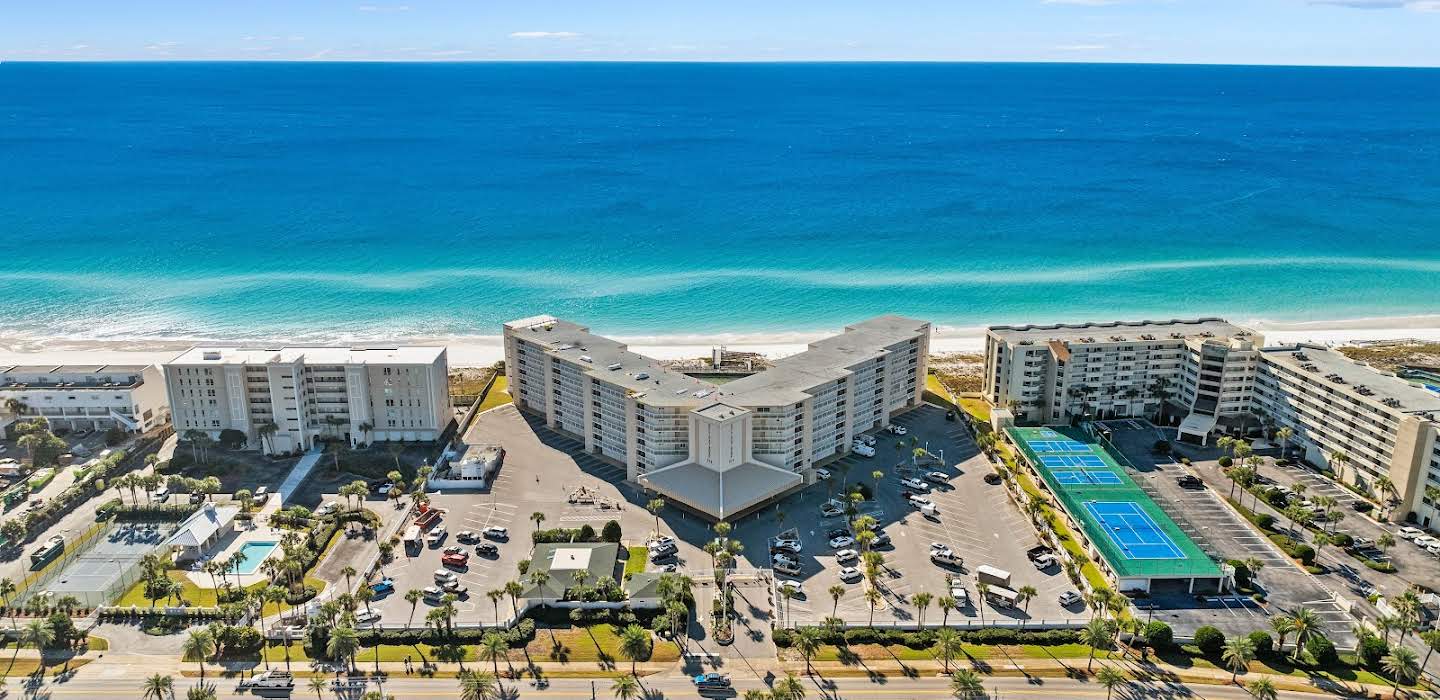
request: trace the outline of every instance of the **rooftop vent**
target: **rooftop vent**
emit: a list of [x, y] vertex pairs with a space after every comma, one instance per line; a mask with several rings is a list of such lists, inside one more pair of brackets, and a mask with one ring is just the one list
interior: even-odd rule
[[209, 361], [221, 360], [221, 352], [217, 351], [204, 351], [202, 354], [202, 359]]
[[1401, 402], [1397, 399], [1392, 397], [1392, 398], [1383, 399], [1382, 403], [1388, 407], [1397, 408], [1401, 407]]
[[644, 372], [639, 372], [634, 375], [634, 378], [638, 380], [644, 380], [649, 378], [648, 373]]
[[613, 363], [609, 365], [606, 368], [612, 371], [618, 370], [622, 368], [622, 363]]
[[592, 357], [587, 355], [583, 355], [578, 358], [582, 361], [588, 363], [592, 363], [593, 361]]
[[1363, 385], [1356, 385], [1356, 392], [1363, 396], [1370, 396], [1374, 394], [1374, 391], [1367, 386]]
[[1182, 334], [1178, 332], [1173, 332], [1169, 334], [1169, 338], [1175, 339], [1179, 339], [1184, 338]]

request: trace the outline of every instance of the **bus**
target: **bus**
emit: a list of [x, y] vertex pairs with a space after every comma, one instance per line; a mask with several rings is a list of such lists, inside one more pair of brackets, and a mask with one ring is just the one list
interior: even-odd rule
[[31, 556], [32, 570], [40, 568], [57, 558], [64, 550], [64, 541], [61, 536], [57, 535], [47, 540], [42, 546], [32, 552]]

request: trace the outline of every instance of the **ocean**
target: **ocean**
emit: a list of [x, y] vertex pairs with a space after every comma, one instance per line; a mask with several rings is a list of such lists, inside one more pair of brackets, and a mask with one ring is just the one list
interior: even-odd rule
[[1198, 315], [1301, 321], [1440, 313], [1440, 70], [1075, 64], [742, 64], [550, 63], [358, 64], [188, 63], [46, 64], [0, 63], [0, 334], [104, 340], [184, 338], [330, 340], [497, 335], [504, 320], [546, 312], [572, 318], [608, 335], [773, 334], [831, 329], [869, 315], [893, 312], [931, 319], [941, 326]]

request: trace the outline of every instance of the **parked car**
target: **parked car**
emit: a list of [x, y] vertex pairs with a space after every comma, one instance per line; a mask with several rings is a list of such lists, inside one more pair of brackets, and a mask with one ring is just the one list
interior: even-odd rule
[[469, 554], [457, 546], [452, 546], [444, 550], [441, 558], [442, 564], [446, 566], [463, 567], [468, 564]]
[[827, 503], [821, 506], [821, 513], [822, 517], [831, 518], [840, 516], [844, 514], [843, 508], [832, 503]]
[[371, 585], [372, 590], [376, 596], [392, 593], [394, 590], [393, 580], [387, 577]]
[[460, 598], [465, 598], [468, 594], [468, 588], [462, 585], [458, 579], [443, 583], [442, 585], [443, 589], [447, 592], [455, 595]]
[[1000, 476], [997, 473], [991, 472], [984, 475], [983, 479], [987, 484], [994, 485], [999, 485], [1002, 480]]
[[912, 506], [919, 508], [932, 503], [932, 502], [928, 497], [914, 493], [906, 493], [905, 497]]
[[802, 543], [798, 540], [778, 540], [771, 544], [772, 551], [785, 551], [793, 553], [797, 553], [801, 552], [803, 548]]
[[875, 448], [861, 443], [852, 445], [852, 451], [855, 453], [867, 458], [873, 458], [876, 453]]
[[491, 557], [496, 557], [499, 553], [499, 549], [495, 544], [489, 543], [482, 543], [475, 546], [475, 553], [480, 556]]
[[853, 546], [855, 543], [854, 537], [846, 536], [841, 536], [830, 539], [828, 544], [833, 549], [842, 549]]
[[356, 613], [355, 618], [357, 625], [368, 625], [373, 624], [379, 621], [381, 616], [380, 613], [370, 609], [363, 609]]
[[954, 599], [956, 607], [961, 608], [965, 607], [968, 602], [968, 590], [963, 586], [963, 581], [960, 577], [947, 576], [947, 582], [950, 595]]
[[673, 537], [667, 536], [658, 536], [646, 541], [646, 546], [649, 548], [655, 548], [664, 545], [675, 545], [676, 541]]
[[1031, 560], [1036, 569], [1042, 571], [1054, 566], [1058, 566], [1059, 562], [1052, 554], [1044, 554]]
[[507, 528], [495, 526], [484, 528], [483, 532], [483, 536], [490, 539], [499, 540], [508, 540], [508, 532]]
[[713, 672], [696, 675], [692, 678], [692, 682], [698, 687], [729, 687], [731, 683], [730, 679], [724, 674]]
[[949, 476], [943, 472], [935, 471], [930, 471], [925, 474], [924, 478], [928, 481], [941, 484], [949, 482]]
[[1204, 482], [1199, 478], [1190, 474], [1186, 474], [1176, 478], [1178, 486], [1191, 489], [1204, 488]]
[[876, 530], [875, 532], [875, 538], [871, 544], [871, 548], [875, 548], [891, 545], [891, 539], [888, 534], [882, 531]]
[[1069, 590], [1062, 593], [1058, 596], [1058, 602], [1063, 607], [1069, 607], [1078, 603], [1082, 602], [1083, 598], [1079, 592], [1073, 590]]
[[773, 553], [771, 558], [772, 563], [798, 567], [800, 563], [797, 558], [783, 553]]
[[910, 478], [902, 479], [900, 483], [903, 487], [920, 492], [928, 492], [929, 486], [926, 482], [912, 477]]
[[876, 438], [872, 435], [861, 435], [854, 438], [858, 441], [868, 446], [873, 447], [876, 445]]
[[843, 567], [839, 572], [840, 579], [846, 581], [851, 581], [860, 579], [862, 575], [858, 568], [854, 567]]
[[437, 547], [443, 542], [447, 535], [447, 530], [443, 527], [436, 527], [428, 532], [425, 536], [427, 542], [430, 547]]
[[474, 531], [466, 530], [457, 533], [457, 541], [464, 543], [471, 543], [479, 539]]
[[904, 426], [896, 424], [890, 424], [885, 427], [885, 431], [897, 436], [903, 436], [908, 434], [908, 430]]
[[1402, 539], [1412, 540], [1416, 537], [1424, 535], [1423, 531], [1417, 528], [1409, 526], [1403, 526], [1398, 529], [1396, 535]]
[[778, 587], [783, 590], [789, 590], [797, 597], [804, 597], [804, 594], [802, 586], [799, 581], [787, 580], [779, 581]]
[[859, 555], [857, 551], [853, 549], [843, 549], [836, 552], [835, 555], [836, 561], [843, 562], [859, 559]]
[[437, 602], [444, 596], [444, 592], [439, 586], [429, 586], [422, 589], [422, 597], [427, 601], [432, 601]]
[[818, 479], [827, 480], [831, 478], [831, 474], [828, 470], [821, 468], [823, 469], [816, 469], [815, 473]]
[[826, 532], [826, 539], [831, 539], [844, 536], [852, 536], [852, 531], [848, 528], [833, 528]]

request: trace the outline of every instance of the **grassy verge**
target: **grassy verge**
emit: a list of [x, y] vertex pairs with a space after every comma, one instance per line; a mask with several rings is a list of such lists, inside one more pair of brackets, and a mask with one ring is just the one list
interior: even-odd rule
[[625, 562], [624, 575], [628, 576], [631, 574], [644, 572], [647, 564], [648, 550], [643, 546], [631, 546], [626, 548], [628, 553], [628, 557]]
[[508, 391], [508, 378], [504, 375], [496, 377], [493, 385], [478, 409], [477, 412], [482, 412], [489, 409], [506, 404], [511, 403], [512, 398]]
[[[629, 662], [619, 652], [619, 633], [612, 625], [596, 625], [586, 628], [554, 629], [554, 643], [551, 638], [550, 630], [538, 629], [536, 637], [525, 649], [512, 649], [508, 656], [509, 661], [523, 662], [528, 654], [534, 661], [555, 662], [575, 662], [620, 663]], [[385, 644], [379, 647], [379, 661], [384, 662], [401, 662], [407, 657], [416, 662], [427, 661], [454, 661], [458, 659], [457, 651], [463, 651], [463, 661], [478, 662], [480, 658], [477, 645], [464, 645], [458, 649], [428, 644], [406, 645]], [[650, 657], [640, 662], [672, 662], [679, 659], [679, 650], [675, 643], [653, 640]], [[290, 645], [289, 656], [292, 662], [310, 660], [302, 645], [297, 641]], [[362, 667], [365, 662], [374, 663], [376, 651], [373, 647], [365, 647], [357, 654], [356, 663]], [[266, 648], [266, 655], [271, 662], [284, 661], [285, 649], [279, 645]]]
[[[181, 597], [193, 606], [204, 607], [214, 607], [218, 605], [217, 591], [212, 588], [203, 588], [194, 583], [185, 572], [171, 569], [166, 572], [167, 577], [181, 584]], [[143, 580], [139, 580], [126, 591], [116, 602], [116, 606], [137, 606], [143, 608], [152, 607], [152, 601], [145, 597], [145, 585]], [[284, 609], [288, 610], [291, 606], [274, 603], [266, 603], [262, 615], [273, 615]], [[306, 585], [314, 586], [318, 592], [323, 590], [326, 585], [324, 581], [308, 576], [304, 580]], [[246, 587], [246, 590], [255, 590], [268, 585], [262, 581]], [[154, 608], [164, 607], [165, 603], [164, 599], [154, 602]]]
[[959, 398], [959, 405], [975, 419], [984, 423], [988, 424], [990, 420], [990, 406], [983, 399], [977, 398]]
[[[40, 660], [31, 658], [23, 659], [11, 658], [0, 662], [0, 677], [7, 678], [34, 675], [41, 666]], [[44, 664], [44, 670], [58, 673], [67, 667], [72, 670], [90, 663], [91, 659], [79, 658], [73, 658], [68, 661], [56, 659], [45, 659]]]

